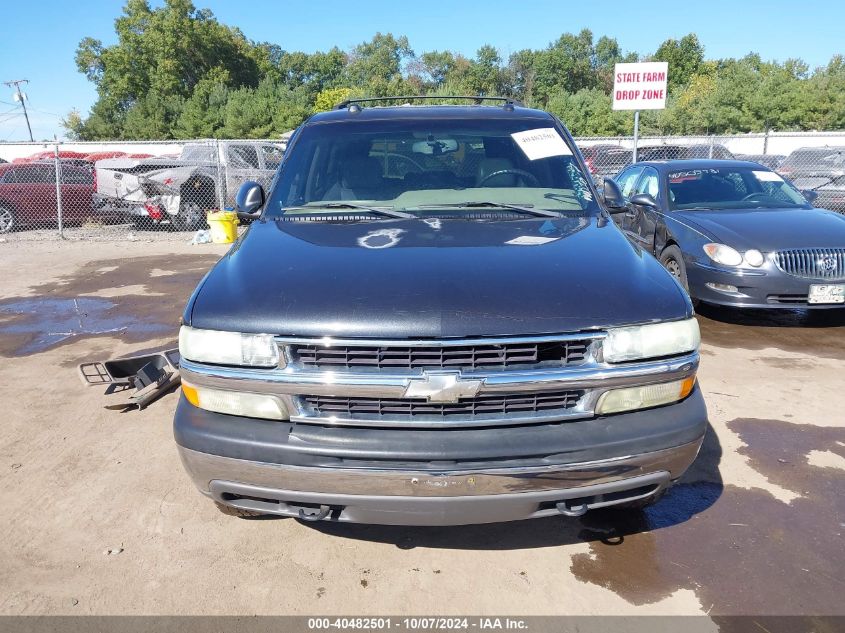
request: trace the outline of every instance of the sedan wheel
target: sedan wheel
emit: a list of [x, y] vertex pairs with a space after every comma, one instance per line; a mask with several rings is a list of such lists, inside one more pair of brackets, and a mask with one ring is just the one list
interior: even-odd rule
[[685, 289], [689, 292], [689, 288], [685, 266], [681, 250], [676, 245], [669, 245], [662, 253], [660, 259], [661, 264], [678, 280]]
[[0, 234], [10, 232], [14, 228], [15, 222], [14, 214], [9, 208], [0, 206]]

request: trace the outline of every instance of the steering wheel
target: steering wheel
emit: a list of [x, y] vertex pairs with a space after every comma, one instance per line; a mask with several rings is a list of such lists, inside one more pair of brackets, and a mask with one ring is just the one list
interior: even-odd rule
[[511, 174], [527, 178], [532, 182], [534, 186], [539, 187], [540, 183], [537, 177], [533, 174], [524, 170], [513, 168], [507, 168], [492, 172], [484, 177], [477, 183], [477, 187], [483, 186], [486, 182], [494, 177], [505, 174]]
[[749, 194], [748, 194], [742, 198], [741, 197], [741, 201], [746, 201], [751, 200], [758, 197], [772, 197], [767, 194], [763, 192], [754, 192]]

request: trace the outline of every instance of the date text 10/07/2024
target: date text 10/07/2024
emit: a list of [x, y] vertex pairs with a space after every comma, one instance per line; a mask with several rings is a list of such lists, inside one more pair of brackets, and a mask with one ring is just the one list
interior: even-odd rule
[[528, 626], [527, 622], [521, 619], [493, 617], [467, 618], [457, 617], [406, 617], [398, 619], [377, 617], [352, 617], [348, 618], [339, 617], [335, 618], [309, 618], [307, 624], [308, 630], [327, 630], [331, 629], [348, 630], [454, 630], [462, 631], [473, 630], [526, 630]]

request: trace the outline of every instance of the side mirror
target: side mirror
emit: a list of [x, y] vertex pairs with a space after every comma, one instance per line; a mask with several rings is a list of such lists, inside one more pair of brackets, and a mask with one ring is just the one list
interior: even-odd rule
[[817, 191], [813, 190], [802, 190], [801, 192], [804, 197], [807, 201], [807, 202], [811, 204], [817, 199], [819, 195]]
[[240, 187], [236, 195], [236, 210], [239, 216], [247, 216], [242, 219], [255, 219], [258, 213], [265, 203], [266, 199], [265, 193], [263, 188], [259, 183], [252, 181], [245, 181]]
[[630, 199], [630, 204], [633, 205], [651, 209], [657, 209], [658, 205], [656, 201], [652, 195], [646, 193], [643, 193], [632, 196]]
[[625, 212], [627, 209], [622, 193], [615, 181], [609, 178], [605, 178], [602, 192], [605, 205], [610, 213], [613, 214]]

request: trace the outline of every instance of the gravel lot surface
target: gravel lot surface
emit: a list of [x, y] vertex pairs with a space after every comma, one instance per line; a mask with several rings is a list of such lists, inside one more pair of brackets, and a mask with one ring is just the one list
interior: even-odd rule
[[226, 249], [215, 245], [190, 246], [182, 240], [100, 242], [10, 239], [0, 245], [4, 273], [0, 296], [0, 478], [0, 533], [0, 613], [5, 614], [710, 614], [845, 614], [845, 546], [845, 313], [809, 319], [799, 313], [772, 315], [702, 310], [702, 362], [699, 376], [712, 422], [702, 455], [685, 478], [660, 503], [642, 515], [595, 511], [580, 519], [548, 519], [499, 525], [424, 529], [330, 524], [306, 525], [291, 519], [245, 520], [224, 516], [193, 488], [178, 459], [170, 427], [178, 394], [170, 394], [144, 411], [118, 411], [123, 396], [83, 387], [75, 372], [78, 363], [175, 345], [178, 317], [197, 281]]

